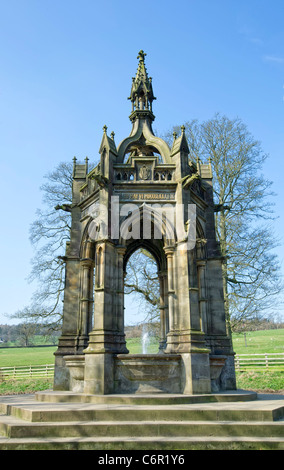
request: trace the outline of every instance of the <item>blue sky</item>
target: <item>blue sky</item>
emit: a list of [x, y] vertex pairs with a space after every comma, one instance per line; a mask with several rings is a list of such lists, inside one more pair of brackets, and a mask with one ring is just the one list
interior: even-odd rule
[[[283, 0], [182, 0], [178, 2], [154, 0], [139, 2], [128, 1], [66, 0], [0, 0], [0, 110], [1, 244], [0, 323], [10, 322], [3, 313], [11, 314], [29, 303], [34, 287], [27, 282], [33, 251], [29, 241], [29, 228], [35, 217], [35, 210], [42, 205], [40, 188], [45, 174], [52, 170], [62, 161], [71, 161], [74, 155], [83, 160], [86, 156], [97, 161], [104, 123], [108, 126], [108, 132], [114, 131], [116, 144], [129, 135], [131, 129], [129, 96], [132, 76], [136, 74], [138, 50], [143, 49], [147, 53], [146, 64], [149, 75], [153, 77], [153, 87], [156, 98], [153, 109], [155, 116], [154, 129], [161, 133], [178, 124], [193, 118], [204, 120], [219, 112], [231, 118], [239, 117], [244, 121], [255, 138], [261, 141], [263, 150], [270, 155], [264, 169], [266, 176], [274, 182], [275, 210], [279, 218], [275, 224], [276, 235], [283, 237], [284, 166], [284, 55]], [[281, 262], [284, 257], [283, 245], [278, 251]]]

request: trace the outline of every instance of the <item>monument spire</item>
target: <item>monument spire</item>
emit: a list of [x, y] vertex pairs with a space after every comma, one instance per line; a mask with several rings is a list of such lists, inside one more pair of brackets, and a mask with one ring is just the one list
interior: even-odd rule
[[135, 120], [142, 111], [145, 118], [146, 114], [153, 122], [154, 116], [152, 113], [152, 103], [156, 98], [154, 97], [152, 85], [152, 78], [148, 77], [147, 70], [145, 66], [145, 57], [147, 54], [142, 50], [140, 50], [137, 57], [139, 60], [136, 76], [132, 78], [132, 86], [130, 96], [128, 99], [130, 99], [132, 103], [132, 113], [130, 117], [131, 121]]

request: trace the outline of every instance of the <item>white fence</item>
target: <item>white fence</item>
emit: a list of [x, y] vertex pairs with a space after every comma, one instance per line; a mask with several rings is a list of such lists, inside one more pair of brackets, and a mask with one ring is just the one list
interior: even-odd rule
[[261, 354], [235, 354], [235, 364], [236, 370], [240, 371], [249, 370], [284, 370], [284, 353], [265, 353]]
[[0, 367], [0, 382], [5, 380], [12, 379], [35, 378], [53, 377], [54, 373], [54, 364], [46, 364], [44, 365], [38, 365], [22, 366]]

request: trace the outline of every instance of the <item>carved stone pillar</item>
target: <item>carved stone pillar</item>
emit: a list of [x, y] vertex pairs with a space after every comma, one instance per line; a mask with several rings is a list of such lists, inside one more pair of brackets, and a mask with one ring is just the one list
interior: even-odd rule
[[171, 338], [174, 334], [175, 326], [175, 302], [174, 297], [175, 293], [174, 286], [174, 247], [165, 247], [165, 253], [167, 257], [167, 281], [168, 287], [167, 291], [168, 299], [168, 321], [169, 329], [167, 335], [167, 343], [166, 352], [169, 353], [173, 352], [171, 342]]
[[197, 274], [198, 278], [199, 294], [199, 302], [200, 320], [201, 324], [200, 329], [205, 333], [207, 333], [207, 309], [206, 286], [206, 276], [205, 272], [206, 268], [206, 261], [202, 260], [198, 260], [197, 263]]
[[197, 271], [196, 264], [196, 254], [195, 250], [190, 250], [188, 253], [188, 258], [189, 280], [189, 291], [190, 313], [190, 329], [197, 332], [201, 331], [201, 324], [199, 306], [199, 292]]
[[78, 329], [78, 346], [81, 351], [87, 346], [88, 342], [88, 337], [90, 330], [90, 326], [92, 322], [93, 298], [93, 276], [94, 264], [93, 260], [89, 259], [82, 259], [81, 262], [81, 288], [80, 309], [80, 313]]
[[117, 256], [117, 307], [116, 305], [117, 311], [116, 317], [117, 319], [117, 331], [124, 335], [124, 280], [123, 259], [126, 251], [126, 247], [120, 246], [116, 248]]
[[166, 290], [167, 292], [166, 279], [167, 273], [163, 272], [165, 271], [160, 271], [158, 274], [159, 279], [160, 291], [160, 339], [159, 352], [163, 352], [166, 347], [166, 338], [168, 331], [168, 311], [166, 299]]

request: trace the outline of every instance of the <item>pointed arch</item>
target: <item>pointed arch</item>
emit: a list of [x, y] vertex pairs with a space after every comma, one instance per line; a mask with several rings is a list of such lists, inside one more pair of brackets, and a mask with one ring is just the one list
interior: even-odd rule
[[[173, 246], [177, 240], [177, 236], [174, 221], [169, 217], [169, 209], [172, 209], [172, 206], [166, 208], [167, 210], [163, 210], [163, 207], [156, 207], [160, 204], [149, 204], [143, 203], [141, 206], [129, 205], [129, 208], [133, 207], [133, 211], [130, 210], [129, 214], [125, 217], [120, 226], [120, 238], [119, 242], [122, 246], [129, 240], [133, 239], [138, 240], [143, 239], [143, 241], [157, 240], [161, 240], [164, 247], [168, 245]], [[174, 208], [172, 213], [174, 216]]]
[[132, 132], [129, 137], [125, 139], [119, 144], [118, 149], [117, 163], [123, 163], [125, 156], [129, 150], [131, 146], [136, 143], [138, 144], [140, 139], [144, 137], [145, 145], [150, 147], [158, 152], [161, 156], [164, 163], [171, 163], [170, 150], [168, 144], [164, 140], [160, 138], [155, 136], [152, 131], [151, 127], [147, 120], [144, 121], [139, 119], [134, 123], [133, 127]]

